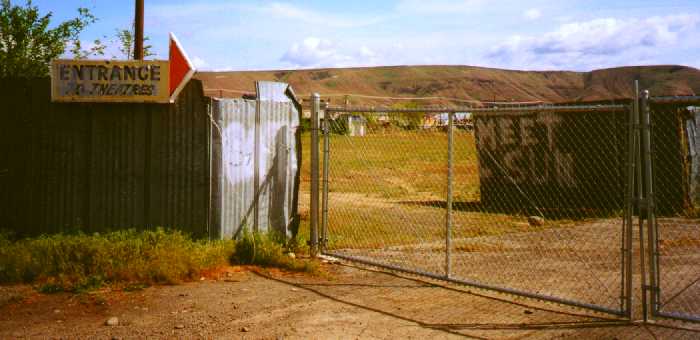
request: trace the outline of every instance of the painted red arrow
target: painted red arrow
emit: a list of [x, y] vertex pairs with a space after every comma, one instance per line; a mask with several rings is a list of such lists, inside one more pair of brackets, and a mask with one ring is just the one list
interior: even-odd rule
[[170, 36], [169, 50], [170, 72], [169, 86], [170, 94], [170, 101], [174, 102], [177, 97], [187, 83], [193, 76], [195, 72], [195, 69], [190, 60], [185, 53], [175, 35], [171, 33]]

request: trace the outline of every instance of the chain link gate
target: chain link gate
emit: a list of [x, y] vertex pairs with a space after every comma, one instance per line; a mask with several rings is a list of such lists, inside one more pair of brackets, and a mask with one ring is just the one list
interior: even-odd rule
[[624, 276], [629, 266], [625, 252], [630, 242], [624, 195], [629, 169], [627, 156], [630, 109], [624, 105], [597, 105], [593, 106], [552, 106], [450, 109], [412, 109], [326, 108], [323, 123], [324, 147], [322, 208], [320, 236], [322, 252], [331, 256], [469, 285], [625, 316], [629, 309], [628, 278]]
[[645, 160], [648, 165], [650, 181], [647, 181], [645, 191], [648, 202], [647, 215], [648, 226], [646, 231], [649, 242], [649, 248], [647, 254], [649, 259], [650, 281], [646, 292], [649, 297], [652, 317], [700, 323], [700, 220], [699, 179], [700, 161], [698, 153], [700, 149], [700, 137], [697, 133], [697, 128], [700, 124], [697, 116], [700, 97], [652, 98], [646, 90], [642, 95], [641, 106], [642, 115], [649, 124], [649, 146]]
[[[322, 254], [384, 268], [632, 318], [632, 295], [640, 276], [645, 320], [649, 304], [652, 316], [697, 320], [697, 257], [678, 259], [686, 255], [700, 256], [699, 251], [678, 250], [677, 244], [699, 247], [696, 219], [656, 218], [652, 187], [668, 190], [678, 187], [663, 182], [678, 179], [667, 172], [650, 171], [672, 153], [650, 151], [658, 144], [659, 129], [651, 131], [645, 117], [648, 101], [632, 101], [624, 105], [526, 106], [450, 109], [341, 108], [325, 107], [322, 128], [317, 116], [321, 109], [317, 95], [312, 113], [312, 145], [318, 145], [319, 131], [323, 134], [322, 161], [316, 148], [312, 152], [312, 198], [311, 202], [312, 250], [318, 245]], [[640, 216], [640, 263], [633, 266], [633, 244], [634, 216]], [[653, 178], [654, 187], [644, 181]], [[659, 192], [656, 198], [666, 198]]]

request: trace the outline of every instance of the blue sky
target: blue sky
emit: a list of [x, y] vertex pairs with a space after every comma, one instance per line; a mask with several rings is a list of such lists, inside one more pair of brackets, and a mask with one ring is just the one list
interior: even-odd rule
[[[146, 31], [160, 58], [167, 58], [167, 33], [174, 32], [200, 70], [251, 70], [392, 65], [446, 64], [482, 66], [515, 69], [540, 70], [553, 69], [584, 70], [625, 65], [682, 64], [700, 68], [700, 1], [594, 0], [581, 1], [565, 0], [473, 0], [303, 1], [145, 0]], [[133, 0], [33, 0], [42, 12], [52, 11], [57, 21], [75, 16], [77, 7], [88, 7], [100, 20], [83, 34], [83, 40], [88, 41], [108, 35], [113, 36], [116, 28], [129, 26], [133, 18]]]

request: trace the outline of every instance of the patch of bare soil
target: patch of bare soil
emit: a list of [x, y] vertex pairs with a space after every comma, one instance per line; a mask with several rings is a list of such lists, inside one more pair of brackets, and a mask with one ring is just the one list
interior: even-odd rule
[[[698, 338], [700, 333], [685, 330], [678, 326], [645, 326], [626, 322], [601, 314], [593, 314], [564, 307], [475, 290], [460, 286], [444, 286], [439, 282], [429, 282], [406, 276], [341, 264], [325, 264], [324, 269], [328, 275], [314, 276], [253, 268], [230, 267], [202, 281], [173, 286], [159, 286], [131, 292], [108, 290], [78, 295], [65, 293], [49, 295], [40, 294], [25, 286], [0, 287], [0, 339], [30, 338], [228, 338], [263, 339], [394, 339], [399, 338], [420, 339], [475, 338], [498, 339], [533, 338], [605, 338], [609, 339]], [[110, 327], [106, 321], [115, 316], [119, 324]]]

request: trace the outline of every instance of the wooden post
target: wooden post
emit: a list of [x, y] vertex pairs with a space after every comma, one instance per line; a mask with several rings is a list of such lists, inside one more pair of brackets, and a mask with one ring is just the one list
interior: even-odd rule
[[134, 60], [143, 60], [144, 58], [144, 0], [135, 0], [135, 19], [134, 23], [135, 27], [134, 48]]

